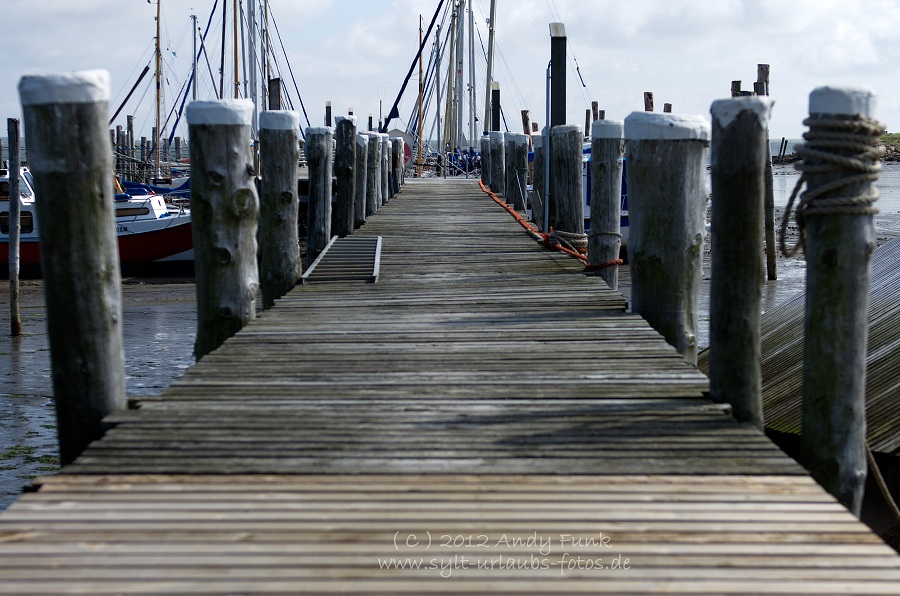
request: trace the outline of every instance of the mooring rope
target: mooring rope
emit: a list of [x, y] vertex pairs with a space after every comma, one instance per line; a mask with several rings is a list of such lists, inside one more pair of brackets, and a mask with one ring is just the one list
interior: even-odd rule
[[547, 239], [550, 245], [559, 245], [582, 254], [586, 253], [588, 246], [588, 238], [586, 234], [568, 232], [557, 230], [553, 230], [548, 235]]
[[[818, 215], [873, 215], [879, 212], [874, 205], [879, 196], [877, 188], [873, 187], [871, 194], [846, 197], [826, 197], [822, 196], [848, 186], [876, 181], [881, 167], [880, 159], [884, 151], [879, 139], [885, 130], [885, 126], [873, 118], [857, 115], [846, 119], [818, 117], [809, 117], [802, 123], [810, 129], [803, 135], [806, 142], [797, 146], [796, 150], [801, 159], [795, 166], [802, 174], [791, 195], [783, 218], [779, 236], [782, 252], [787, 256], [794, 256], [805, 244], [806, 237], [805, 218]], [[795, 209], [800, 236], [798, 242], [791, 247], [787, 247], [786, 234], [794, 203], [803, 184], [807, 182], [809, 174], [819, 174], [839, 171], [857, 172], [802, 193]]]

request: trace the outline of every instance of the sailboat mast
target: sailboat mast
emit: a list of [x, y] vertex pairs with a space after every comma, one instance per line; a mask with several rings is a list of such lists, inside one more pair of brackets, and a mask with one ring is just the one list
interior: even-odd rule
[[239, 62], [239, 23], [240, 17], [238, 9], [238, 0], [233, 0], [233, 53], [234, 75], [234, 98], [237, 99], [240, 95]]
[[253, 105], [253, 116], [251, 126], [253, 138], [257, 139], [259, 108], [259, 102], [257, 72], [258, 65], [257, 52], [257, 45], [256, 35], [257, 31], [256, 14], [256, 0], [248, 0], [249, 60], [250, 66], [248, 75], [250, 88], [250, 95]]
[[463, 74], [463, 70], [465, 59], [464, 53], [465, 39], [465, 0], [460, 0], [459, 5], [457, 45], [457, 66], [455, 75], [456, 87], [455, 100], [456, 104], [455, 129], [454, 129], [456, 140], [454, 147], [462, 147], [464, 138], [463, 131], [463, 96], [462, 92]]
[[193, 25], [193, 32], [192, 39], [193, 43], [192, 64], [192, 74], [193, 78], [192, 93], [192, 100], [196, 101], [198, 98], [198, 86], [197, 55], [198, 57], [197, 48], [197, 38], [198, 28], [197, 15], [192, 13], [191, 17]]
[[156, 109], [155, 120], [156, 122], [154, 143], [156, 147], [155, 162], [155, 177], [161, 177], [160, 149], [161, 129], [161, 91], [162, 71], [161, 48], [161, 0], [157, 0], [156, 33], [156, 54], [155, 58], [156, 70]]
[[448, 44], [450, 48], [450, 54], [447, 67], [448, 76], [447, 79], [447, 98], [445, 112], [444, 134], [445, 142], [449, 144], [451, 152], [455, 146], [455, 141], [452, 136], [455, 129], [453, 122], [455, 114], [453, 107], [453, 97], [456, 88], [455, 81], [455, 72], [456, 62], [455, 55], [457, 26], [456, 28], [457, 14], [455, 5], [452, 9], [452, 13], [449, 38]]
[[469, 87], [469, 146], [471, 150], [475, 145], [476, 116], [475, 115], [476, 95], [475, 84], [475, 55], [474, 32], [474, 1], [469, 1], [469, 8]]
[[[419, 71], [418, 120], [417, 143], [418, 147], [417, 168], [417, 173], [418, 177], [422, 178], [423, 162], [423, 115], [424, 76], [422, 51], [419, 54]], [[419, 45], [421, 49], [423, 40], [423, 21], [421, 13], [420, 16]]]
[[492, 74], [494, 43], [495, 27], [496, 0], [491, 0], [489, 28], [488, 57], [487, 55], [487, 76], [485, 98], [484, 126], [483, 131], [486, 133], [490, 131], [491, 115], [491, 96]]

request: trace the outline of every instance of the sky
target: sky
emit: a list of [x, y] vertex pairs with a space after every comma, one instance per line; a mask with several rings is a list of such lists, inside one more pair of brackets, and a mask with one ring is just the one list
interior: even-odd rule
[[[878, 94], [875, 115], [891, 131], [900, 131], [900, 0], [496, 0], [496, 58], [493, 78], [501, 82], [501, 101], [510, 130], [521, 131], [521, 109], [530, 109], [532, 120], [545, 123], [545, 74], [550, 55], [549, 22], [564, 22], [568, 39], [567, 122], [583, 126], [585, 109], [596, 100], [608, 119], [623, 120], [630, 112], [643, 109], [643, 92], [653, 91], [657, 111], [670, 102], [674, 112], [707, 115], [712, 101], [730, 96], [731, 80], [742, 80], [744, 89], [751, 89], [760, 63], [770, 64], [770, 93], [775, 101], [769, 126], [771, 137], [800, 138], [810, 91], [821, 85], [869, 86]], [[387, 115], [417, 52], [420, 14], [427, 28], [439, 0], [270, 0], [270, 9], [281, 38], [271, 29], [282, 76], [298, 112], [297, 88], [312, 126], [322, 126], [326, 101], [332, 101], [335, 115], [352, 108], [363, 124], [369, 113]], [[17, 88], [20, 76], [101, 68], [110, 71], [112, 113], [152, 58], [157, 0], [2, 0], [5, 24], [0, 53], [0, 117], [21, 117]], [[190, 73], [192, 40], [190, 14], [195, 13], [204, 29], [215, 0], [161, 0], [166, 110], [178, 103], [174, 98]], [[201, 63], [200, 98], [212, 98], [218, 85], [222, 0], [207, 38], [211, 66]], [[149, 75], [114, 124], [125, 124], [124, 114], [134, 114], [138, 136], [150, 136], [154, 97]], [[477, 54], [482, 56], [481, 42], [487, 47], [486, 19], [491, 0], [474, 0]], [[418, 67], [400, 105], [401, 119], [390, 126], [403, 128], [416, 106]], [[481, 119], [484, 109], [485, 67], [481, 58], [476, 66], [476, 112]], [[234, 89], [230, 56], [225, 71], [226, 89]], [[232, 30], [229, 22], [227, 47], [230, 54]], [[226, 0], [230, 19], [234, 0]], [[433, 46], [426, 44], [426, 61]]]

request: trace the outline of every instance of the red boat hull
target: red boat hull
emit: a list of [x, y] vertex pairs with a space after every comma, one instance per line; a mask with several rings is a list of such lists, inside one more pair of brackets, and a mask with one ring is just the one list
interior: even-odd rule
[[[118, 233], [119, 258], [122, 265], [151, 263], [192, 249], [192, 228], [189, 220], [185, 222], [159, 229], [138, 233]], [[23, 239], [20, 244], [20, 262], [22, 266], [36, 265], [40, 264], [39, 242], [32, 239]], [[8, 240], [0, 241], [0, 265], [8, 265], [9, 249]]]

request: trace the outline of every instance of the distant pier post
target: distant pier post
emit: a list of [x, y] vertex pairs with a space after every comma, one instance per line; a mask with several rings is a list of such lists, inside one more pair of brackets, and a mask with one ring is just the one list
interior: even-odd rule
[[[818, 482], [855, 514], [859, 516], [866, 476], [866, 433], [865, 396], [868, 302], [871, 271], [871, 259], [876, 243], [873, 218], [878, 191], [873, 186], [880, 168], [878, 147], [883, 127], [871, 118], [875, 99], [874, 93], [866, 89], [821, 87], [812, 92], [809, 99], [810, 127], [805, 146], [799, 148], [808, 182], [798, 217], [802, 233], [805, 225], [807, 270], [801, 460]], [[841, 149], [833, 149], [833, 141], [841, 140]]]
[[333, 133], [331, 127], [311, 127], [306, 130], [306, 148], [309, 165], [309, 198], [307, 214], [307, 223], [308, 231], [306, 260], [307, 266], [313, 262], [325, 248], [331, 239], [331, 216], [332, 206], [331, 201], [333, 180], [332, 147]]
[[400, 192], [400, 188], [402, 181], [404, 166], [404, 140], [400, 137], [395, 137], [391, 139], [392, 147], [393, 183], [393, 195], [395, 196]]
[[525, 208], [526, 190], [528, 170], [528, 136], [520, 133], [507, 133], [505, 137], [506, 203], [511, 205], [518, 211], [523, 211]]
[[348, 236], [353, 233], [355, 221], [356, 167], [357, 128], [355, 116], [346, 117], [338, 116], [336, 120], [335, 139], [334, 174], [336, 181], [336, 201], [334, 207], [335, 211], [333, 220], [334, 224], [333, 234], [342, 237]]
[[8, 218], [8, 262], [10, 289], [10, 336], [15, 337], [22, 336], [22, 325], [19, 302], [19, 298], [21, 214], [20, 195], [20, 153], [19, 148], [20, 136], [19, 127], [20, 121], [16, 118], [8, 118], [7, 122], [9, 150], [8, 179], [8, 199], [9, 203]]
[[275, 301], [293, 288], [302, 273], [298, 233], [298, 214], [299, 208], [298, 185], [299, 136], [299, 114], [291, 111], [265, 111], [259, 114], [259, 131], [261, 179], [260, 188], [260, 279], [263, 309], [271, 308]]
[[23, 77], [19, 84], [30, 169], [40, 198], [35, 204], [41, 227], [41, 267], [44, 280], [47, 321], [61, 464], [70, 464], [91, 442], [103, 436], [103, 417], [126, 406], [121, 292], [112, 185], [113, 162], [108, 133], [109, 74], [105, 71], [86, 71], [60, 75]]
[[490, 188], [491, 174], [491, 159], [490, 137], [487, 135], [483, 135], [480, 140], [481, 160], [481, 180], [485, 187]]
[[198, 360], [215, 349], [255, 317], [258, 282], [257, 253], [257, 230], [259, 203], [254, 177], [253, 156], [249, 142], [253, 106], [249, 100], [192, 101], [187, 110], [190, 137], [192, 221], [197, 293], [197, 333], [194, 353]]
[[390, 180], [391, 174], [391, 161], [392, 147], [389, 135], [385, 133], [380, 133], [382, 150], [381, 157], [381, 205], [386, 204], [392, 196]]
[[624, 130], [626, 141], [627, 181], [629, 197], [629, 228], [628, 255], [632, 279], [632, 311], [641, 315], [693, 365], [697, 360], [698, 307], [706, 206], [706, 153], [710, 135], [709, 125], [705, 118], [680, 115], [634, 112], [625, 119]]
[[583, 174], [583, 132], [578, 125], [560, 125], [552, 127], [550, 144], [551, 176], [549, 181], [551, 193], [551, 204], [550, 225], [558, 232], [569, 235], [566, 240], [577, 248], [586, 248], [586, 238], [576, 238], [584, 235]]
[[505, 173], [504, 133], [497, 131], [490, 132], [490, 142], [491, 190], [495, 193], [505, 195], [506, 193], [505, 184], [506, 180]]
[[752, 423], [764, 432], [761, 384], [760, 351], [760, 308], [763, 279], [763, 205], [766, 187], [767, 127], [771, 102], [763, 97], [737, 97], [712, 103], [711, 156], [712, 201], [710, 327], [710, 391], [712, 399], [719, 403], [730, 403], [736, 420]]
[[[764, 213], [767, 279], [772, 280], [777, 280], [777, 257], [775, 223], [774, 188], [771, 149], [770, 143], [767, 141], [766, 191]], [[768, 64], [758, 64], [758, 80], [754, 87], [759, 95], [769, 96], [769, 84], [770, 68]]]
[[358, 132], [356, 136], [356, 161], [354, 209], [354, 227], [359, 228], [365, 223], [366, 217], [366, 196], [368, 165], [368, 134]]
[[368, 139], [366, 207], [366, 216], [368, 217], [376, 212], [381, 203], [381, 149], [382, 145], [379, 133], [373, 132], [368, 132]]
[[624, 126], [621, 121], [597, 120], [592, 124], [590, 232], [588, 240], [588, 266], [596, 269], [598, 275], [615, 291], [618, 287], [618, 262], [622, 244], [621, 227], [621, 189], [624, 149]]

